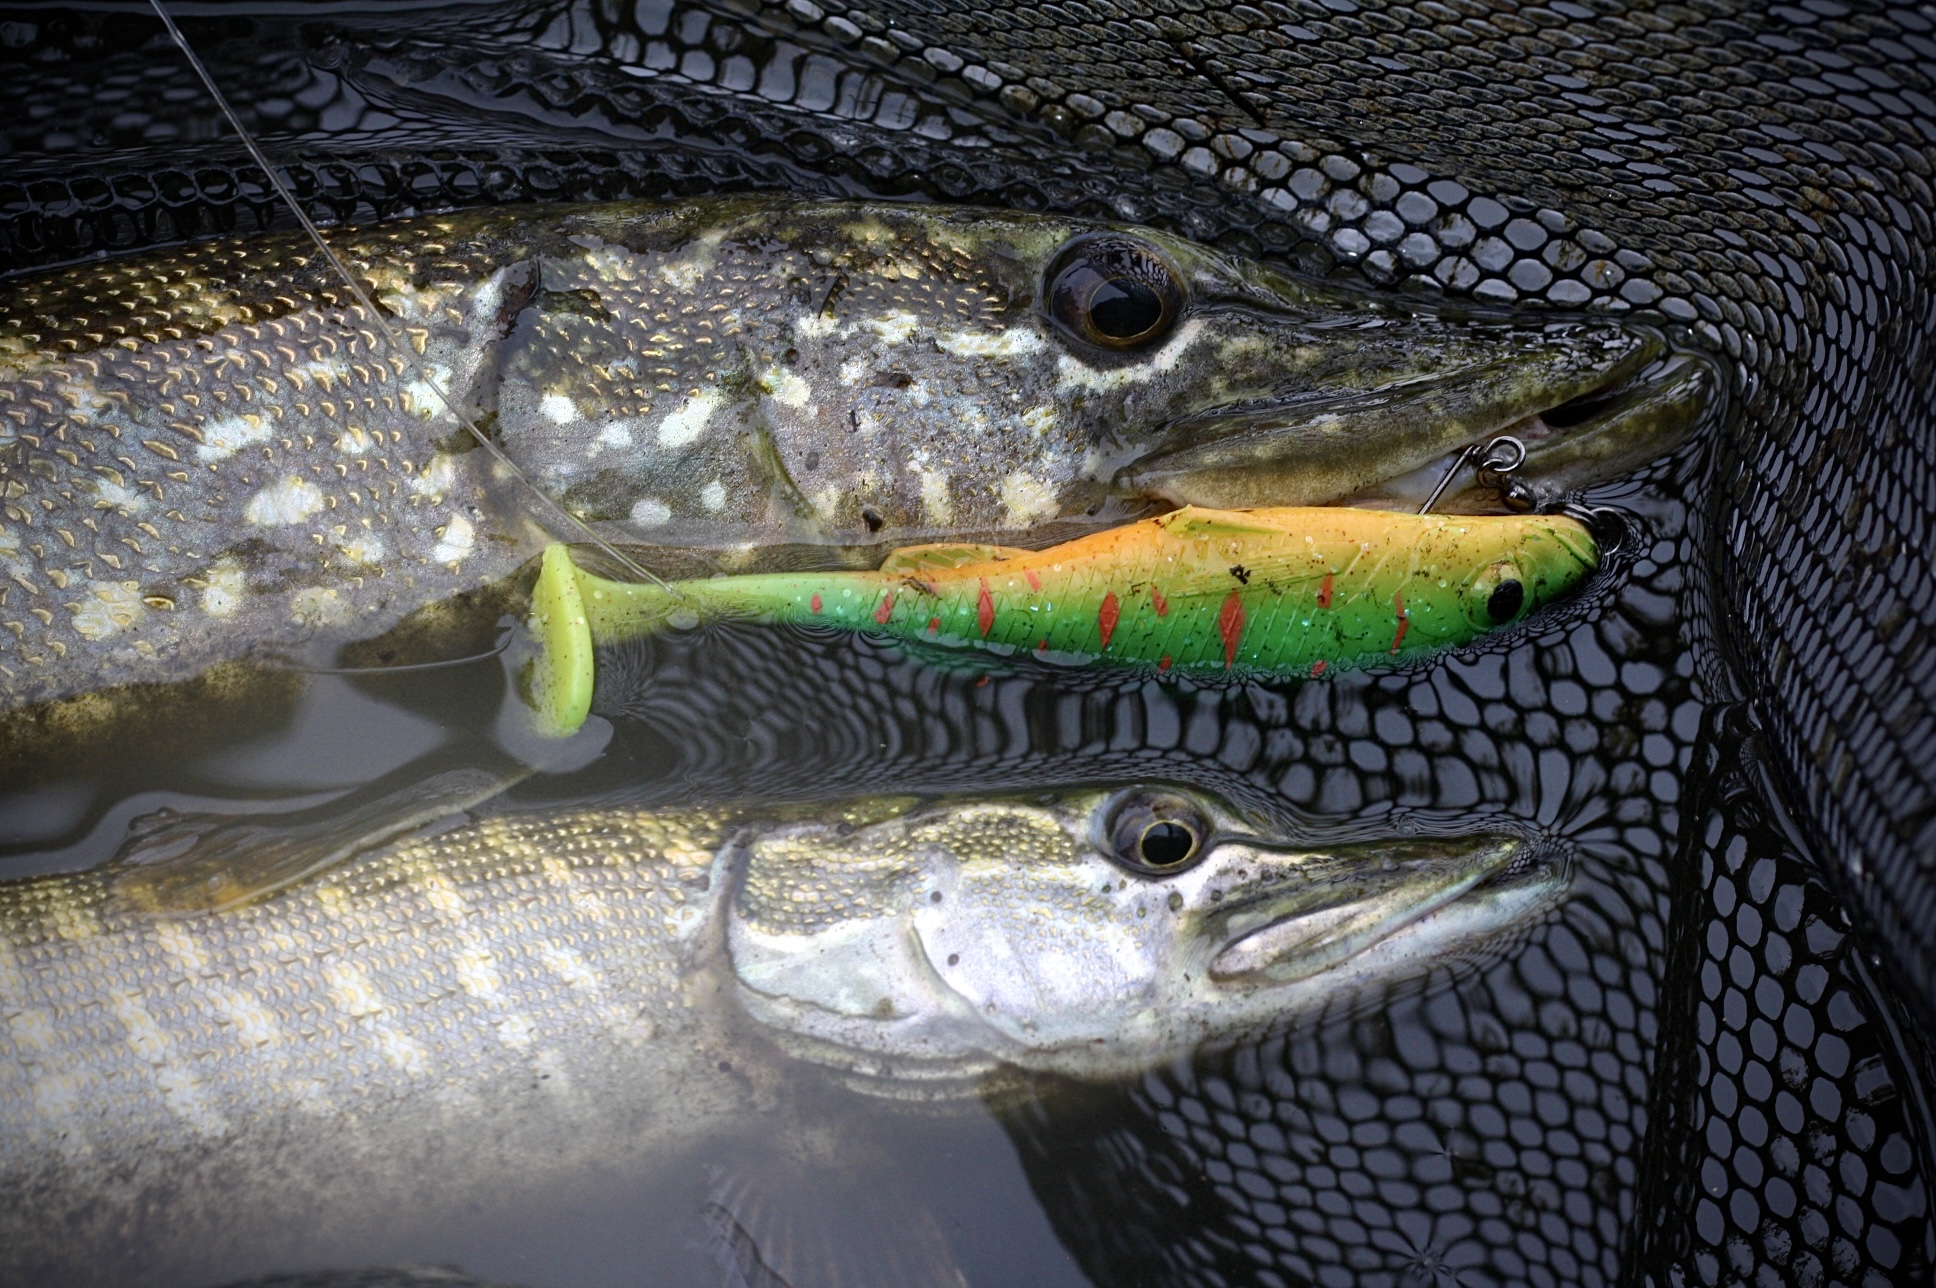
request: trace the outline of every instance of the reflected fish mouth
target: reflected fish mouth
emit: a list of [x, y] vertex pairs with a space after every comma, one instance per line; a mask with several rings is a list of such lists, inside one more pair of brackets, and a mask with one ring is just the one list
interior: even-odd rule
[[[1430, 840], [1378, 846], [1370, 858], [1340, 852], [1259, 885], [1219, 911], [1209, 928], [1211, 942], [1220, 944], [1209, 964], [1210, 979], [1222, 984], [1290, 984], [1339, 967], [1479, 889], [1506, 895], [1531, 882], [1551, 878], [1550, 865], [1532, 858], [1530, 845], [1518, 837], [1488, 835], [1450, 840]], [[1511, 912], [1501, 906], [1501, 917], [1510, 921]]]

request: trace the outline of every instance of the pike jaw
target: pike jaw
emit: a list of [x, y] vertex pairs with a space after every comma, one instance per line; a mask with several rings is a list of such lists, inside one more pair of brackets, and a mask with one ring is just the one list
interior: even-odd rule
[[791, 1053], [902, 1087], [976, 1077], [1001, 1064], [1091, 1078], [1127, 1075], [1239, 1031], [1261, 1027], [1355, 989], [1398, 979], [1492, 942], [1551, 907], [1566, 887], [1566, 866], [1520, 838], [1496, 835], [1384, 841], [1311, 849], [1262, 833], [1222, 803], [1192, 792], [1140, 788], [1114, 793], [1078, 792], [1042, 798], [929, 804], [863, 824], [800, 823], [763, 834], [721, 857], [735, 867], [724, 937], [740, 1005]]

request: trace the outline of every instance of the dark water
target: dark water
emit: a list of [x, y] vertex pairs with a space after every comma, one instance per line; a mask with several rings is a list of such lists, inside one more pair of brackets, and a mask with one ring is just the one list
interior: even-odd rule
[[[1000, 1102], [926, 1114], [834, 1096], [827, 1117], [853, 1136], [854, 1168], [798, 1176], [768, 1158], [692, 1157], [552, 1211], [486, 1213], [398, 1244], [265, 1250], [257, 1261], [183, 1271], [147, 1266], [148, 1282], [198, 1283], [281, 1271], [429, 1261], [530, 1285], [720, 1283], [705, 1206], [734, 1175], [765, 1175], [779, 1194], [838, 1194], [854, 1248], [926, 1221], [943, 1232], [943, 1257], [970, 1283], [1623, 1283], [1675, 1269], [1709, 1282], [1770, 1264], [1791, 1282], [1913, 1283], [1930, 1264], [1922, 1094], [1839, 908], [1809, 867], [1754, 766], [1755, 725], [1718, 695], [1706, 572], [1710, 428], [1674, 459], [1587, 497], [1629, 515], [1632, 537], [1583, 597], [1494, 642], [1414, 670], [1292, 685], [1160, 683], [1042, 667], [943, 669], [865, 639], [723, 627], [637, 645], [604, 657], [594, 728], [567, 763], [519, 784], [499, 807], [831, 800], [872, 793], [1001, 790], [1055, 783], [1171, 781], [1206, 787], [1311, 839], [1512, 829], [1565, 848], [1574, 876], [1565, 905], [1485, 957], [1449, 963], [1123, 1085], [1083, 1087], [1044, 1078]], [[870, 160], [869, 138], [902, 92], [912, 121], [947, 120], [947, 107], [721, 10], [644, 5], [630, 18], [523, 5], [461, 9], [296, 8], [257, 22], [196, 8], [188, 30], [276, 152], [337, 213], [367, 215], [462, 200], [669, 194], [752, 187], [930, 197], [952, 194]], [[233, 811], [316, 809], [451, 765], [520, 755], [508, 655], [412, 676], [307, 676], [228, 729], [165, 722], [0, 791], [0, 846], [8, 874], [84, 866], [111, 855], [132, 818], [158, 808]], [[27, 179], [82, 193], [89, 181], [150, 182], [167, 200], [102, 200], [95, 214], [9, 224], [21, 260], [60, 261], [102, 246], [282, 221], [179, 66], [141, 20], [24, 12], [0, 33], [15, 49], [68, 51], [9, 81], [12, 147]], [[1090, 181], [1090, 162], [963, 186], [976, 200], [1111, 210], [1209, 232], [1187, 201]], [[1326, 267], [1265, 227], [1246, 234], [1309, 269]], [[785, 93], [760, 89], [783, 62], [796, 79]], [[1691, 1211], [1696, 1248], [1671, 1240]]]

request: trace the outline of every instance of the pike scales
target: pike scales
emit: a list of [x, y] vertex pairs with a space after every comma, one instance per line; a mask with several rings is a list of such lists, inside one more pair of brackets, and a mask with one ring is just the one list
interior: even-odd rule
[[[509, 576], [540, 548], [542, 505], [473, 443], [452, 408], [484, 429], [537, 489], [612, 540], [703, 547], [746, 562], [776, 542], [839, 547], [981, 533], [1013, 541], [1052, 523], [1106, 522], [1141, 498], [1112, 492], [1142, 456], [1164, 452], [1168, 479], [1186, 449], [1242, 430], [1251, 453], [1276, 409], [1385, 389], [1384, 405], [1417, 409], [1351, 441], [1325, 439], [1323, 469], [1284, 468], [1285, 501], [1335, 499], [1339, 478], [1356, 487], [1407, 473], [1465, 441], [1617, 378], [1645, 356], [1652, 341], [1607, 323], [1503, 326], [1400, 313], [1167, 235], [1042, 215], [745, 199], [478, 211], [329, 234], [385, 318], [370, 316], [313, 246], [289, 236], [215, 242], [6, 283], [0, 294], [0, 698], [11, 707], [128, 681], [181, 679], [249, 651], [312, 651], [382, 633], [416, 609]], [[1136, 281], [1161, 307], [1140, 333], [1097, 331], [1101, 273]]]

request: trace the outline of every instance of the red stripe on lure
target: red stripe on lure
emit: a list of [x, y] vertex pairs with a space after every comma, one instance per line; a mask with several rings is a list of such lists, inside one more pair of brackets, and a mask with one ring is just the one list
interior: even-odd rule
[[985, 638], [989, 633], [994, 623], [995, 611], [987, 579], [985, 577], [980, 579], [979, 593], [977, 603], [977, 621], [981, 636]]
[[1402, 593], [1395, 593], [1393, 599], [1397, 615], [1397, 621], [1396, 630], [1390, 652], [1394, 657], [1398, 654], [1409, 627], [1409, 620], [1403, 601]]
[[1329, 610], [1332, 606], [1334, 586], [1334, 574], [1327, 573], [1323, 579], [1317, 597], [1318, 608]]
[[1218, 631], [1224, 647], [1224, 665], [1227, 670], [1233, 663], [1244, 628], [1246, 617], [1244, 605], [1237, 591], [1232, 590], [1222, 604], [1218, 620]]
[[889, 589], [874, 613], [873, 617], [876, 623], [885, 626], [891, 618], [895, 597], [895, 590]]
[[1107, 649], [1120, 617], [1120, 606], [1116, 595], [1113, 591], [1106, 594], [1098, 611], [1098, 623], [1102, 650]]

